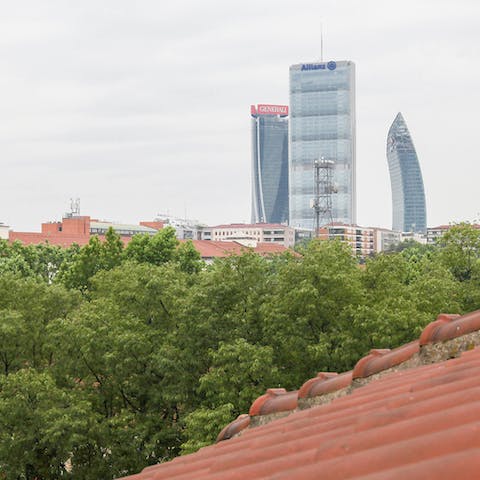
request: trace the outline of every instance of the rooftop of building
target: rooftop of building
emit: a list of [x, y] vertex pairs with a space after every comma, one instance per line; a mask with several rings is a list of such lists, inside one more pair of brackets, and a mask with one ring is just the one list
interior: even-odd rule
[[214, 226], [208, 227], [212, 229], [217, 229], [221, 228], [225, 229], [232, 228], [259, 228], [257, 229], [273, 228], [282, 229], [291, 228], [287, 225], [276, 223], [256, 223], [252, 224], [242, 223], [234, 223], [230, 224], [222, 224]]
[[[453, 224], [444, 225], [446, 224], [442, 225], [441, 225], [434, 227], [427, 227], [428, 232], [429, 231], [434, 230], [447, 230], [453, 227], [455, 225]], [[480, 224], [475, 224], [475, 223], [473, 224], [469, 224], [474, 228], [480, 229]]]
[[106, 221], [90, 220], [90, 228], [95, 229], [108, 230], [111, 226], [114, 230], [125, 231], [133, 231], [141, 233], [149, 233], [154, 234], [159, 230], [148, 226], [143, 225], [129, 224], [118, 223]]
[[393, 350], [386, 349], [374, 350], [359, 360], [352, 371], [342, 373], [322, 372], [307, 381], [297, 390], [288, 392], [283, 389], [271, 389], [254, 401], [248, 413], [240, 416], [220, 432], [216, 444], [166, 463], [149, 467], [138, 474], [124, 478], [130, 480], [184, 479], [209, 480], [232, 479], [333, 479], [380, 480], [478, 478], [480, 462], [480, 310], [463, 316], [443, 314], [425, 328], [418, 339]]
[[290, 250], [282, 245], [270, 242], [257, 242], [254, 247], [249, 247], [238, 242], [234, 241], [216, 241], [214, 242], [210, 240], [192, 240], [193, 244], [195, 248], [200, 254], [202, 258], [221, 258], [233, 255], [239, 255], [248, 251], [252, 251], [263, 256], [268, 255], [285, 253]]

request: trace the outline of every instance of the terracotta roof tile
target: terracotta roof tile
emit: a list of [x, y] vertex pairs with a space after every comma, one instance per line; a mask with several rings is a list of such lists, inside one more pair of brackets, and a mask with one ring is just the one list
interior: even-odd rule
[[264, 415], [281, 412], [292, 410], [297, 407], [297, 391], [288, 392], [282, 388], [278, 388], [274, 389], [268, 389], [265, 394], [260, 397], [254, 402], [250, 408], [249, 415], [251, 416], [260, 415]]
[[[416, 341], [393, 350], [373, 351], [358, 362], [353, 372], [337, 375], [326, 371], [304, 383], [298, 392], [288, 392], [282, 389], [269, 390], [252, 404], [249, 415], [242, 416], [224, 429], [218, 439], [229, 439], [167, 463], [149, 467], [139, 474], [127, 478], [131, 480], [186, 479], [207, 480], [284, 479], [353, 479], [357, 480], [412, 479], [432, 480], [437, 479], [478, 478], [480, 463], [480, 346], [457, 352], [456, 357], [430, 363], [430, 357], [423, 357], [421, 342]], [[445, 316], [427, 326], [423, 334], [431, 341], [439, 341], [438, 348], [459, 334], [469, 335], [478, 323], [480, 311], [461, 317]], [[289, 415], [253, 429], [250, 419], [266, 415], [292, 410]], [[296, 409], [296, 400], [327, 396], [330, 402], [303, 410]], [[329, 397], [339, 391], [344, 392], [343, 396]], [[356, 384], [355, 377], [368, 383]]]
[[428, 343], [444, 341], [459, 337], [468, 333], [471, 333], [480, 329], [480, 311], [476, 311], [461, 317], [457, 315], [440, 315], [437, 320], [429, 324], [424, 330], [420, 338], [420, 345], [424, 345]]
[[217, 442], [229, 439], [236, 435], [241, 431], [249, 426], [250, 422], [250, 415], [243, 414], [238, 416], [236, 420], [235, 420], [229, 424], [221, 431], [217, 437]]
[[350, 385], [352, 378], [352, 372], [347, 372], [340, 375], [329, 372], [321, 372], [316, 377], [309, 380], [303, 384], [299, 391], [298, 396], [300, 398], [312, 397], [334, 392]]
[[358, 361], [353, 370], [353, 378], [363, 378], [393, 367], [402, 363], [411, 358], [414, 354], [419, 352], [419, 341], [417, 340], [393, 350], [385, 349], [374, 349], [369, 352], [371, 353]]
[[287, 248], [282, 245], [276, 244], [272, 242], [258, 242], [256, 247], [247, 247], [235, 241], [223, 241], [201, 240], [192, 240], [193, 244], [195, 248], [200, 254], [202, 258], [222, 258], [234, 255], [238, 255], [250, 251], [262, 255], [279, 254], [289, 251], [295, 255], [299, 255], [294, 251]]

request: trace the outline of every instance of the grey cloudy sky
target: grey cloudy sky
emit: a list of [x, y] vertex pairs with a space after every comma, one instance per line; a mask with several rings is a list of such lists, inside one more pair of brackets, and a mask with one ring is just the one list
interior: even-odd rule
[[210, 224], [250, 220], [250, 103], [288, 103], [288, 69], [291, 64], [320, 59], [320, 23], [324, 28], [324, 59], [355, 61], [357, 78], [357, 185], [358, 223], [366, 225], [391, 227], [391, 192], [384, 146], [388, 129], [398, 111], [402, 111], [417, 149], [425, 183], [429, 226], [480, 217], [477, 187], [480, 171], [477, 145], [480, 105], [480, 3], [476, 0], [405, 0], [398, 2], [379, 0], [205, 0], [199, 1], [125, 0], [0, 0], [0, 220], [19, 230], [37, 230], [42, 221], [61, 219], [72, 197], [80, 197], [82, 213], [104, 219], [135, 223], [154, 218], [159, 211], [198, 219]]

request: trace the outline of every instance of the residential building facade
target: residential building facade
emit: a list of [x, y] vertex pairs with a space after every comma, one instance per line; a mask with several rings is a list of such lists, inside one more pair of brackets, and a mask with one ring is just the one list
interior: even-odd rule
[[416, 151], [410, 134], [402, 114], [398, 113], [388, 132], [387, 141], [387, 158], [390, 174], [392, 194], [392, 229], [397, 231], [425, 233], [427, 224], [425, 195], [422, 175]]
[[403, 233], [383, 228], [374, 228], [374, 249], [376, 253], [388, 250], [397, 244], [401, 243], [403, 240], [402, 234]]
[[279, 224], [265, 224], [227, 224], [204, 228], [202, 232], [202, 239], [216, 241], [234, 241], [241, 242], [245, 245], [253, 246], [257, 243], [274, 243], [291, 249], [295, 244], [295, 230], [287, 225]]
[[160, 222], [165, 226], [170, 226], [174, 228], [176, 232], [177, 239], [182, 240], [198, 240], [202, 239], [202, 232], [206, 225], [201, 223], [197, 220], [184, 218], [180, 218], [167, 214], [158, 214], [156, 220]]
[[357, 225], [344, 224], [340, 223], [331, 223], [320, 228], [318, 238], [321, 240], [339, 240], [346, 243], [351, 247], [353, 255], [363, 258], [373, 255], [375, 252], [375, 228], [361, 227]]
[[289, 213], [288, 198], [288, 106], [259, 104], [251, 106], [252, 158], [252, 212], [251, 219], [252, 223], [278, 223], [287, 222]]
[[102, 240], [110, 227], [121, 237], [124, 243], [128, 243], [132, 236], [136, 234], [144, 234], [153, 235], [164, 226], [161, 222], [142, 222], [138, 225], [124, 224], [95, 220], [88, 216], [67, 214], [61, 221], [55, 222], [46, 222], [41, 224], [41, 232], [23, 232], [9, 231], [9, 241], [19, 241], [25, 244], [37, 244], [47, 242], [53, 245], [58, 245], [66, 247], [75, 244], [82, 246], [88, 243], [91, 236], [97, 235]]
[[[442, 225], [434, 227], [428, 227], [426, 234], [426, 243], [430, 245], [434, 245], [446, 232], [456, 224], [450, 224], [448, 225]], [[475, 229], [480, 230], [480, 224], [474, 223], [470, 225]]]
[[315, 217], [311, 204], [315, 194], [314, 162], [323, 159], [332, 167], [331, 204], [330, 220], [322, 223], [337, 222], [347, 224], [356, 224], [356, 175], [355, 146], [355, 64], [351, 61], [298, 64], [290, 66], [290, 114], [289, 137], [289, 225], [296, 228], [314, 229]]
[[4, 239], [4, 240], [8, 239], [9, 235], [10, 227], [2, 222], [0, 222], [0, 239]]

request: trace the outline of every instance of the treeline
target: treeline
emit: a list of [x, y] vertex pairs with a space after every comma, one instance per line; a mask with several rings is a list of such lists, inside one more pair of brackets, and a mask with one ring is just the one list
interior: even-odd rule
[[0, 242], [0, 479], [110, 479], [139, 471], [147, 465], [162, 462], [212, 442], [222, 427], [241, 413], [247, 412], [252, 401], [270, 387], [296, 388], [319, 371], [345, 371], [372, 348], [393, 348], [418, 337], [423, 327], [441, 312], [461, 313], [480, 308], [480, 233], [468, 224], [454, 226], [434, 248], [411, 243], [370, 259], [361, 267], [345, 245], [335, 242], [312, 242], [297, 256], [287, 254], [266, 259], [251, 253], [222, 259], [207, 267], [189, 242], [178, 245], [173, 229], [164, 229], [154, 236], [135, 236], [126, 248], [114, 231], [109, 231], [103, 244], [94, 236], [86, 246], [63, 249], [48, 245], [28, 246]]

